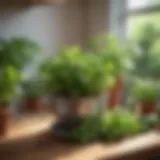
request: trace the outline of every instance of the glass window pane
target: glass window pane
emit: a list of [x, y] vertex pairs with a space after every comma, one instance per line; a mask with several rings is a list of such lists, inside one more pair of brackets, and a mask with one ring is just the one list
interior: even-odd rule
[[144, 8], [150, 6], [156, 5], [160, 4], [160, 0], [128, 0], [128, 8], [131, 9], [137, 9]]
[[158, 13], [150, 13], [141, 15], [131, 16], [128, 17], [127, 26], [127, 32], [128, 36], [132, 36], [130, 35], [134, 34], [138, 27], [146, 23], [147, 24], [149, 22], [153, 24], [157, 27], [160, 28], [160, 20], [159, 22], [160, 16], [160, 12], [156, 12]]

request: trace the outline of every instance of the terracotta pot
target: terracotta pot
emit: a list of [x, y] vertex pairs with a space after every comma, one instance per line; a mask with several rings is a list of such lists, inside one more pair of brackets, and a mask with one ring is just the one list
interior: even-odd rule
[[154, 113], [155, 113], [157, 108], [155, 107], [157, 107], [157, 103], [155, 102], [145, 102], [147, 103], [143, 103], [138, 106], [137, 110], [138, 114], [143, 116], [144, 115], [148, 115]]
[[43, 102], [41, 98], [36, 98], [34, 99], [27, 99], [26, 102], [27, 108], [30, 112], [31, 111], [35, 112], [40, 110], [43, 104]]
[[7, 108], [9, 107], [0, 109], [0, 136], [5, 136], [8, 132], [10, 121], [10, 110]]
[[123, 78], [119, 78], [115, 84], [111, 89], [109, 93], [108, 102], [108, 108], [110, 109], [114, 109], [120, 105], [122, 92], [123, 92], [124, 83], [124, 79]]
[[160, 123], [158, 123], [157, 125], [156, 123], [155, 129], [159, 131], [160, 131]]

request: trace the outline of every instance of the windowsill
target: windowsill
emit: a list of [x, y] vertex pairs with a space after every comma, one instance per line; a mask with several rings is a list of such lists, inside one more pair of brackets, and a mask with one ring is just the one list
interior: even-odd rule
[[23, 114], [16, 119], [12, 120], [12, 122], [10, 126], [8, 134], [4, 137], [0, 137], [0, 144], [4, 142], [7, 142], [11, 140], [19, 139], [34, 135], [48, 129], [53, 122], [54, 121], [53, 114], [49, 113], [35, 113], [37, 114], [25, 113], [27, 114]]
[[137, 158], [146, 159], [144, 156], [152, 156], [157, 154], [160, 150], [160, 133], [154, 132], [149, 133], [120, 142], [110, 144], [106, 144], [98, 142], [93, 144], [82, 145], [76, 145], [57, 142], [50, 133], [49, 128], [53, 121], [53, 114], [41, 114], [34, 116], [26, 115], [25, 118], [20, 118], [17, 122], [13, 124], [7, 137], [0, 140], [0, 159], [13, 160], [13, 159], [18, 160], [50, 160], [54, 159], [59, 160], [80, 160], [84, 159], [89, 160], [132, 160], [140, 160]]

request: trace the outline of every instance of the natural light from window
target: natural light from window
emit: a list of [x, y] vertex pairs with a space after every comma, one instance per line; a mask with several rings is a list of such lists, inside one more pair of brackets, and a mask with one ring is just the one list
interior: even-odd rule
[[148, 6], [153, 5], [157, 3], [157, 5], [159, 1], [160, 3], [160, 0], [128, 0], [128, 8], [131, 9], [143, 8]]
[[[127, 20], [127, 35], [130, 36], [134, 33], [134, 30], [138, 25], [150, 22], [155, 25], [158, 26], [160, 25], [159, 20], [160, 15], [160, 11], [156, 12], [151, 12], [138, 14], [134, 15], [135, 14], [131, 15], [133, 14], [130, 15], [129, 13]], [[131, 10], [138, 9], [142, 9], [146, 7], [153, 6], [157, 5], [159, 3], [160, 5], [160, 0], [128, 0], [128, 8], [129, 12]]]

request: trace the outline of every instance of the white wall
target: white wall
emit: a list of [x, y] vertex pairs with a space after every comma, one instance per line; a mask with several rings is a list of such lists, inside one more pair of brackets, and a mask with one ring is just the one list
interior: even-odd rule
[[[81, 11], [77, 1], [73, 3], [69, 3], [62, 5], [57, 5], [47, 6], [49, 5], [21, 8], [17, 8], [13, 7], [7, 8], [0, 8], [0, 38], [6, 38], [26, 36], [35, 41], [42, 47], [42, 53], [35, 57], [37, 62], [38, 63], [34, 63], [36, 67], [36, 65], [47, 56], [51, 54], [55, 54], [58, 49], [64, 45], [74, 44], [78, 44], [82, 42], [81, 35], [82, 28], [81, 21]], [[33, 71], [33, 66], [31, 66], [26, 68], [26, 70], [30, 75]]]
[[[0, 38], [8, 38], [20, 36], [26, 36], [40, 44], [42, 48], [42, 54], [36, 57], [37, 63], [44, 59], [47, 55], [55, 54], [58, 49], [64, 45], [82, 44], [86, 40], [91, 36], [96, 34], [100, 32], [103, 32], [107, 30], [107, 16], [108, 18], [107, 9], [107, 0], [89, 0], [87, 1], [75, 0], [73, 1], [67, 1], [67, 3], [54, 5], [45, 5], [28, 7], [20, 8], [11, 7], [5, 8], [0, 8]], [[32, 66], [28, 69], [30, 74], [32, 70], [33, 72]]]
[[107, 23], [108, 17], [108, 7], [109, 3], [107, 2], [110, 0], [89, 0], [89, 4], [88, 17], [89, 21], [88, 22], [89, 25], [88, 30], [88, 36], [90, 36], [101, 33], [106, 32], [107, 32], [108, 28], [108, 21]]
[[[38, 42], [42, 46], [44, 53], [49, 54], [54, 52], [64, 44], [84, 43], [83, 41], [87, 35], [83, 33], [86, 28], [89, 36], [90, 35], [103, 31], [107, 28], [106, 21], [107, 13], [106, 0], [89, 0], [88, 11], [84, 13], [84, 8], [86, 8], [85, 4], [82, 6], [78, 0], [74, 0], [64, 4], [38, 6], [22, 8], [12, 8], [14, 7], [6, 8], [0, 8], [0, 38], [10, 38], [16, 36], [26, 36]], [[88, 18], [86, 22], [84, 18]]]
[[[79, 23], [78, 26], [82, 26], [80, 24], [80, 19], [78, 7], [74, 4], [75, 9], [71, 12], [68, 5], [66, 6], [40, 6], [28, 8], [5, 8], [0, 10], [0, 38], [10, 38], [16, 36], [26, 36], [36, 41], [41, 45], [42, 45], [43, 50], [48, 54], [55, 51], [64, 43], [70, 42], [73, 41], [77, 43], [82, 42], [79, 38], [80, 27], [78, 27], [74, 25], [77, 21]], [[70, 27], [71, 27], [73, 32], [72, 33], [68, 25], [72, 25]], [[69, 22], [71, 19], [72, 18], [73, 23]]]

